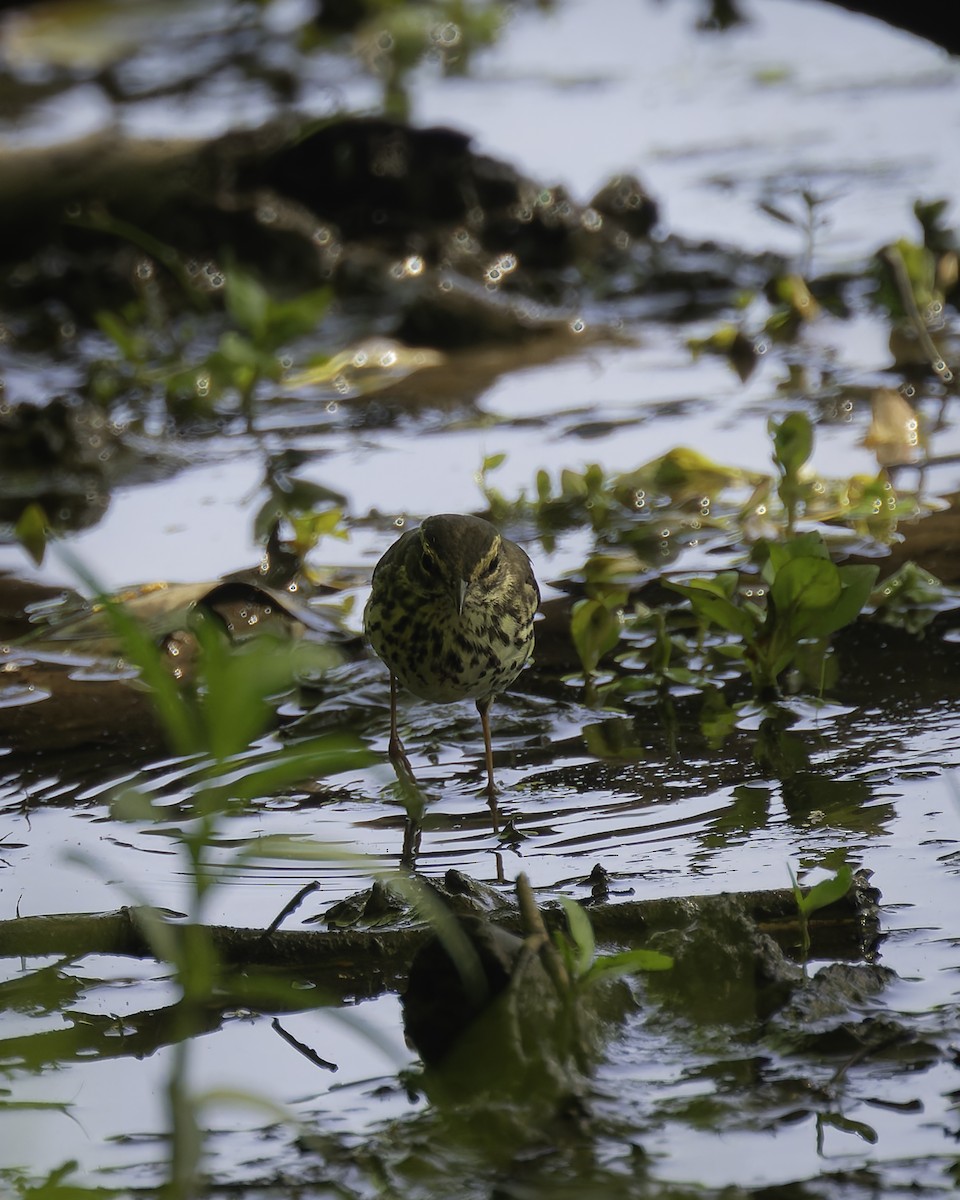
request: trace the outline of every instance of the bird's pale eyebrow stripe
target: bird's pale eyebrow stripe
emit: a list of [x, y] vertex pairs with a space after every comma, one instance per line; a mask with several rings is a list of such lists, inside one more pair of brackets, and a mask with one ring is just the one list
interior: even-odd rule
[[501, 551], [501, 539], [499, 535], [492, 541], [490, 548], [478, 565], [478, 569], [482, 571], [491, 565]]

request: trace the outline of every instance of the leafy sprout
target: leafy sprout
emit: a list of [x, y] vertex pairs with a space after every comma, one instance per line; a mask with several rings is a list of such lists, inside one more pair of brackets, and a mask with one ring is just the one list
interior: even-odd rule
[[560, 896], [559, 900], [565, 912], [568, 932], [556, 931], [553, 938], [574, 991], [590, 988], [600, 983], [643, 971], [659, 971], [671, 969], [674, 960], [668, 955], [655, 950], [635, 949], [608, 955], [597, 955], [594, 933], [588, 914], [582, 906], [569, 897]]
[[[161, 392], [171, 412], [193, 416], [209, 413], [225, 395], [235, 395], [247, 422], [252, 426], [254, 401], [262, 380], [279, 381], [287, 366], [282, 350], [318, 329], [332, 300], [332, 289], [325, 287], [282, 298], [275, 297], [250, 271], [235, 263], [200, 270], [175, 248], [99, 208], [91, 208], [78, 222], [136, 246], [145, 253], [133, 280], [138, 296], [120, 308], [100, 310], [95, 317], [99, 329], [119, 353], [119, 363], [111, 357], [98, 365], [90, 382], [91, 391], [103, 401], [138, 390], [149, 395]], [[228, 323], [211, 348], [209, 328], [198, 324], [198, 314], [210, 314], [214, 297], [221, 298]], [[182, 310], [172, 315], [163, 289], [157, 285], [158, 272], [174, 279]]]
[[736, 639], [757, 696], [768, 697], [778, 694], [780, 677], [800, 659], [806, 642], [820, 643], [822, 659], [830, 635], [855, 620], [868, 600], [879, 569], [871, 565], [835, 565], [819, 532], [812, 532], [785, 542], [763, 542], [756, 549], [763, 562], [761, 576], [764, 586], [757, 598], [746, 598], [741, 594], [739, 574], [731, 571], [682, 583], [664, 580], [666, 586], [685, 597], [703, 626], [719, 628]]
[[786, 516], [786, 530], [788, 537], [793, 534], [803, 504], [811, 493], [812, 481], [804, 481], [802, 472], [813, 451], [813, 430], [811, 422], [805, 414], [792, 413], [781, 422], [770, 421], [768, 427], [773, 443], [773, 459], [780, 472], [778, 491]]
[[813, 913], [843, 898], [849, 891], [853, 877], [852, 869], [845, 864], [838, 868], [834, 875], [820, 882], [803, 893], [792, 868], [788, 868], [793, 892], [797, 905], [801, 931], [801, 952], [804, 966], [809, 956], [810, 944], [809, 921]]

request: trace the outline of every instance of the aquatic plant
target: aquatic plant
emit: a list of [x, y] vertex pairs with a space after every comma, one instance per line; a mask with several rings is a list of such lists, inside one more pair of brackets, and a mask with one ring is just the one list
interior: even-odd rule
[[[258, 389], [266, 381], [278, 383], [292, 361], [281, 351], [300, 338], [317, 330], [333, 296], [329, 288], [314, 289], [289, 298], [276, 298], [251, 272], [232, 262], [222, 269], [212, 264], [189, 273], [175, 249], [163, 246], [161, 260], [178, 283], [178, 305], [186, 311], [174, 314], [156, 280], [158, 261], [144, 257], [138, 275], [139, 296], [117, 310], [100, 310], [96, 315], [97, 326], [119, 354], [104, 358], [91, 372], [90, 391], [104, 403], [122, 394], [161, 395], [171, 416], [179, 420], [211, 416], [223, 400], [234, 396], [249, 428], [253, 426]], [[198, 319], [198, 312], [209, 312], [221, 297], [227, 326], [220, 319], [218, 332]], [[122, 237], [143, 239], [140, 234], [103, 216], [99, 226]]]
[[553, 941], [560, 954], [570, 987], [576, 992], [593, 987], [602, 982], [639, 972], [669, 970], [673, 964], [672, 958], [660, 951], [647, 949], [633, 949], [610, 954], [598, 954], [593, 930], [588, 913], [582, 906], [570, 897], [559, 896], [566, 917], [567, 931], [554, 931]]
[[813, 913], [843, 898], [849, 890], [853, 879], [853, 871], [848, 865], [842, 864], [832, 876], [821, 881], [804, 892], [801, 888], [792, 868], [788, 868], [793, 892], [796, 901], [801, 933], [801, 959], [805, 968], [809, 957], [810, 947], [809, 919]]
[[822, 663], [829, 637], [857, 617], [868, 600], [879, 568], [864, 564], [835, 565], [821, 535], [816, 531], [782, 542], [764, 541], [754, 551], [763, 561], [760, 575], [765, 587], [753, 590], [755, 598], [742, 596], [739, 572], [727, 572], [682, 583], [665, 579], [664, 585], [686, 597], [703, 628], [717, 627], [738, 639], [729, 648], [731, 656], [740, 656], [748, 670], [755, 693], [763, 699], [778, 695], [781, 675], [796, 663], [810, 642], [817, 644], [818, 660]]
[[[166, 1092], [170, 1139], [170, 1156], [165, 1196], [183, 1200], [198, 1194], [204, 1141], [203, 1109], [216, 1097], [191, 1093], [189, 1081], [190, 1040], [203, 1026], [204, 1015], [221, 983], [221, 967], [206, 918], [215, 885], [257, 857], [324, 857], [326, 847], [266, 836], [224, 855], [216, 848], [221, 820], [257, 797], [371, 761], [362, 742], [349, 735], [326, 735], [279, 746], [265, 762], [245, 763], [243, 754], [273, 719], [272, 698], [292, 686], [297, 662], [289, 644], [264, 635], [234, 646], [217, 620], [196, 608], [192, 625], [200, 650], [194, 684], [185, 687], [148, 631], [114, 599], [102, 593], [97, 598], [151, 696], [171, 750], [195, 763], [188, 792], [180, 801], [173, 821], [169, 803], [135, 778], [115, 792], [110, 810], [117, 820], [155, 822], [183, 858], [185, 920], [175, 925], [149, 904], [132, 882], [125, 885], [141, 906], [143, 930], [159, 960], [169, 963], [182, 994], [174, 1012], [173, 1042]], [[252, 980], [250, 995], [270, 993], [268, 980]], [[263, 1107], [267, 1103], [253, 1094], [233, 1099]]]

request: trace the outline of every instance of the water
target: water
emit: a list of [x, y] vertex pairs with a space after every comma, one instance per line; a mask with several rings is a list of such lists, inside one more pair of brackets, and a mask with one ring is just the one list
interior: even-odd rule
[[[761, 715], [746, 711], [724, 746], [710, 748], [683, 702], [677, 726], [649, 706], [602, 713], [548, 673], [526, 675], [494, 713], [502, 814], [522, 836], [500, 839], [480, 795], [480, 727], [470, 704], [442, 711], [410, 701], [402, 710], [407, 742], [429, 798], [418, 864], [431, 877], [454, 867], [504, 890], [524, 870], [536, 889], [583, 898], [595, 863], [610, 873], [612, 895], [649, 898], [788, 886], [787, 864], [814, 874], [842, 858], [870, 870], [884, 900], [882, 959], [900, 978], [865, 1010], [908, 1026], [938, 1053], [869, 1056], [832, 1084], [842, 1058], [789, 1051], [740, 1029], [691, 1029], [652, 1001], [629, 1018], [595, 1079], [594, 1169], [610, 1189], [637, 1170], [636, 1142], [655, 1181], [750, 1188], [860, 1171], [887, 1195], [908, 1184], [948, 1191], [956, 1125], [957, 947], [953, 928], [960, 816], [953, 779], [960, 755], [948, 641], [885, 673], [881, 662], [833, 708], [790, 706], [795, 722], [760, 754]], [[795, 207], [800, 186], [825, 197], [813, 260], [820, 270], [858, 261], [899, 236], [917, 236], [910, 210], [916, 197], [957, 196], [945, 137], [960, 121], [960, 68], [934, 48], [828, 6], [772, 0], [726, 37], [692, 36], [693, 7], [628, 3], [572, 1], [549, 13], [521, 12], [468, 78], [443, 80], [424, 68], [411, 95], [416, 120], [464, 127], [483, 149], [585, 199], [614, 171], [636, 171], [662, 201], [668, 230], [801, 258], [804, 235], [761, 214], [760, 199]], [[711, 333], [713, 317], [682, 323], [652, 302], [642, 318], [626, 318], [617, 341], [588, 337], [540, 358], [467, 352], [393, 387], [382, 420], [369, 415], [383, 397], [278, 396], [263, 413], [261, 441], [231, 423], [201, 438], [156, 439], [167, 469], [129, 476], [113, 487], [105, 517], [70, 539], [70, 548], [104, 586], [214, 579], [258, 561], [254, 525], [267, 453], [295, 447], [308, 455], [301, 476], [344, 493], [354, 525], [349, 542], [322, 542], [313, 564], [364, 578], [388, 540], [369, 512], [399, 517], [483, 507], [477, 472], [488, 454], [507, 454], [490, 480], [509, 497], [531, 487], [537, 467], [625, 470], [686, 444], [727, 465], [769, 470], [768, 416], [826, 397], [815, 450], [814, 467], [828, 477], [876, 473], [876, 458], [862, 443], [871, 417], [863, 390], [892, 377], [886, 326], [867, 310], [844, 322], [824, 314], [802, 340], [810, 387], [785, 387], [785, 357], [774, 347], [744, 384], [720, 357], [690, 357], [686, 339]], [[429, 1160], [433, 1114], [396, 1085], [397, 1067], [411, 1064], [392, 994], [347, 1009], [282, 1014], [282, 1026], [341, 1069], [324, 1073], [280, 1038], [268, 1017], [237, 1011], [196, 1041], [195, 1086], [238, 1089], [291, 1108], [311, 1135], [330, 1138], [323, 1155], [294, 1149], [294, 1133], [257, 1108], [218, 1103], [210, 1112], [212, 1168], [220, 1181], [338, 1179], [356, 1195], [373, 1194], [365, 1149], [381, 1154], [389, 1180], [406, 1195], [448, 1194], [451, 1177], [488, 1196], [498, 1176], [456, 1143]], [[188, 767], [144, 752], [120, 738], [113, 750], [0, 759], [2, 915], [110, 911], [137, 898], [183, 911], [189, 892], [186, 863], [162, 825], [114, 820], [107, 807], [116, 780], [134, 780], [173, 809], [196, 782]], [[8, 1068], [15, 1100], [62, 1104], [66, 1111], [5, 1111], [0, 1167], [28, 1166], [37, 1176], [74, 1157], [84, 1178], [107, 1169], [122, 1188], [154, 1179], [170, 1050], [159, 1042], [147, 1056], [66, 1055], [42, 1071]], [[381, 761], [231, 814], [218, 831], [217, 858], [264, 834], [306, 835], [389, 868], [398, 862], [405, 820], [385, 761], [386, 687], [380, 667], [353, 663], [341, 702]], [[63, 1004], [4, 1011], [3, 1038], [37, 1034], [108, 1014], [132, 1024], [175, 997], [166, 967], [99, 956], [59, 966]], [[367, 869], [348, 857], [327, 864], [259, 859], [217, 885], [208, 908], [210, 921], [262, 928], [311, 879], [322, 884], [288, 923], [308, 922], [367, 883]], [[214, 74], [195, 122], [183, 106], [154, 99], [125, 105], [123, 121], [134, 133], [202, 135], [236, 114], [229, 74]], [[101, 130], [111, 108], [91, 83], [37, 111], [15, 144], [32, 148]], [[531, 550], [548, 599], [591, 546], [578, 530]], [[5, 384], [10, 403], [72, 385], [71, 366], [18, 359]], [[70, 567], [54, 554], [38, 569], [11, 543], [0, 548], [0, 569], [47, 584], [76, 586]], [[960, 452], [951, 411], [931, 444], [941, 459]], [[926, 475], [930, 496], [956, 489], [950, 462]], [[273, 101], [256, 92], [237, 119], [255, 124]], [[5, 960], [4, 981], [53, 963]], [[318, 79], [306, 79], [304, 106], [328, 104]], [[370, 99], [371, 85], [345, 70], [342, 87]], [[357, 630], [366, 588], [358, 582], [347, 626]], [[33, 693], [31, 711], [42, 725], [46, 702]], [[350, 1027], [353, 1015], [369, 1023], [377, 1037]]]
[[534, 177], [566, 184], [577, 198], [585, 200], [612, 174], [627, 171], [640, 175], [655, 196], [664, 197], [669, 228], [750, 248], [799, 253], [798, 235], [759, 213], [757, 200], [776, 197], [792, 208], [800, 186], [831, 199], [825, 211], [829, 224], [818, 239], [819, 266], [872, 253], [878, 242], [913, 233], [912, 204], [919, 195], [955, 197], [955, 178], [943, 149], [945, 132], [956, 120], [957, 67], [942, 50], [829, 5], [812, 12], [802, 0], [781, 0], [745, 7], [746, 24], [722, 36], [690, 36], [701, 11], [694, 4], [638, 5], [626, 0], [610, 0], [601, 11], [587, 1], [561, 5], [544, 20], [532, 10], [514, 20], [496, 50], [482, 59], [473, 77], [426, 87], [418, 96], [417, 117], [425, 122], [447, 123], [475, 134], [483, 150], [524, 164]]

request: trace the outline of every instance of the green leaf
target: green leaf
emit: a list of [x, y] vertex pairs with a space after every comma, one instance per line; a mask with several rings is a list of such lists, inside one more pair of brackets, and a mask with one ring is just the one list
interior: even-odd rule
[[342, 509], [334, 508], [319, 512], [291, 515], [289, 519], [293, 528], [295, 548], [301, 560], [325, 537], [329, 536], [342, 540], [349, 540], [349, 530], [342, 520]]
[[560, 473], [560, 485], [562, 498], [581, 498], [587, 495], [587, 487], [583, 474], [564, 467]]
[[642, 971], [659, 971], [672, 969], [674, 962], [672, 957], [658, 951], [639, 949], [598, 957], [588, 971], [581, 976], [581, 982], [585, 985], [592, 985], [602, 980], [617, 978]]
[[140, 361], [146, 356], [147, 342], [142, 335], [130, 328], [120, 315], [107, 310], [96, 312], [94, 319], [101, 332], [113, 342], [124, 358], [131, 363]]
[[295, 339], [314, 332], [329, 308], [333, 295], [333, 290], [327, 287], [306, 292], [290, 300], [279, 302], [270, 300], [266, 315], [266, 327], [259, 336], [259, 343], [263, 349], [274, 350]]
[[288, 644], [271, 637], [258, 638], [238, 648], [233, 647], [211, 618], [198, 609], [194, 612], [192, 622], [203, 652], [202, 669], [206, 690], [202, 707], [208, 749], [215, 759], [223, 761], [242, 751], [265, 729], [271, 718], [272, 709], [267, 699], [290, 687], [294, 677], [294, 661]]
[[549, 473], [542, 468], [537, 471], [535, 483], [538, 501], [542, 505], [548, 503], [552, 496], [552, 487]]
[[756, 637], [756, 622], [750, 611], [735, 604], [727, 596], [727, 580], [737, 580], [736, 573], [728, 572], [719, 575], [713, 579], [696, 579], [683, 584], [663, 579], [665, 586], [687, 598], [698, 618], [708, 624], [714, 625], [748, 639]]
[[268, 834], [246, 843], [234, 856], [233, 862], [237, 865], [262, 859], [275, 859], [308, 862], [329, 862], [358, 866], [367, 870], [370, 866], [370, 861], [367, 857], [347, 849], [343, 846], [320, 841], [306, 836], [275, 834]]
[[798, 909], [802, 916], [804, 915], [802, 907], [803, 898], [803, 894], [796, 876], [791, 866], [788, 865], [788, 871], [791, 882], [791, 887], [795, 901], [797, 905]]
[[169, 814], [162, 805], [155, 806], [151, 797], [136, 787], [127, 786], [113, 793], [110, 800], [110, 814], [113, 819], [124, 821], [147, 822], [169, 818]]
[[101, 600], [113, 626], [122, 642], [125, 656], [139, 668], [141, 678], [150, 691], [159, 716], [173, 749], [184, 756], [202, 750], [202, 740], [196, 708], [190, 699], [182, 692], [179, 684], [166, 665], [163, 654], [146, 629], [139, 622], [124, 611], [121, 604], [103, 595]]
[[194, 1101], [198, 1109], [209, 1108], [221, 1109], [225, 1106], [248, 1109], [261, 1118], [264, 1124], [292, 1124], [296, 1119], [293, 1110], [278, 1103], [263, 1094], [240, 1089], [222, 1087], [209, 1089], [195, 1094]]
[[42, 564], [45, 554], [49, 533], [49, 523], [44, 509], [37, 502], [32, 502], [21, 512], [14, 529], [16, 538], [27, 551], [37, 566]]
[[830, 610], [817, 617], [811, 614], [808, 624], [806, 637], [826, 637], [854, 621], [858, 617], [869, 598], [878, 573], [878, 567], [865, 564], [852, 564], [838, 569], [842, 590], [840, 597]]
[[852, 869], [847, 865], [842, 865], [833, 877], [823, 880], [809, 889], [805, 894], [800, 893], [794, 880], [794, 890], [800, 912], [806, 916], [843, 898], [849, 890], [853, 879]]
[[700, 495], [714, 496], [727, 487], [737, 486], [746, 481], [747, 473], [739, 469], [726, 467], [687, 447], [676, 447], [646, 466], [643, 471], [652, 475], [652, 486], [677, 500]]
[[583, 599], [574, 604], [571, 619], [571, 636], [585, 673], [589, 675], [595, 670], [600, 659], [617, 645], [620, 637], [621, 625], [618, 613], [598, 599]]
[[349, 735], [326, 735], [286, 747], [266, 761], [255, 765], [243, 775], [231, 781], [230, 794], [236, 800], [247, 800], [273, 795], [282, 790], [308, 779], [316, 779], [346, 770], [354, 770], [370, 764], [376, 758], [362, 741]]
[[820, 616], [822, 611], [836, 605], [840, 598], [842, 587], [838, 568], [828, 560], [817, 558], [794, 558], [785, 564], [777, 573], [770, 587], [770, 596], [776, 610], [777, 621], [788, 626], [793, 638], [808, 636], [808, 629], [814, 617]]
[[225, 274], [225, 301], [228, 312], [237, 325], [252, 337], [255, 342], [260, 342], [266, 330], [270, 298], [265, 288], [250, 275], [236, 267], [232, 267]]
[[207, 361], [211, 368], [216, 369], [222, 365], [230, 372], [235, 372], [241, 368], [258, 371], [268, 369], [272, 371], [275, 361], [272, 356], [265, 356], [254, 340], [245, 334], [235, 330], [227, 330], [220, 337], [217, 350]]
[[813, 427], [808, 417], [802, 413], [791, 413], [780, 424], [772, 419], [769, 423], [769, 430], [773, 438], [775, 463], [788, 475], [795, 476], [811, 456], [813, 448]]
[[790, 538], [784, 541], [765, 541], [759, 545], [757, 557], [763, 562], [763, 578], [770, 584], [776, 575], [788, 562], [799, 559], [830, 559], [829, 551], [821, 535], [815, 531]]
[[560, 896], [559, 900], [565, 911], [571, 938], [576, 948], [575, 975], [578, 978], [584, 975], [593, 963], [595, 951], [595, 940], [591, 923], [586, 912], [580, 904], [567, 896]]
[[940, 606], [949, 594], [949, 589], [942, 581], [912, 560], [908, 560], [892, 575], [884, 579], [883, 584], [871, 598], [872, 604], [878, 608], [895, 604], [909, 604], [919, 606]]
[[674, 590], [681, 591], [691, 588], [729, 600], [733, 600], [736, 595], [739, 582], [739, 574], [734, 571], [721, 572], [714, 576], [698, 578], [691, 580], [686, 584], [678, 584], [668, 580], [664, 581], [666, 585]]

